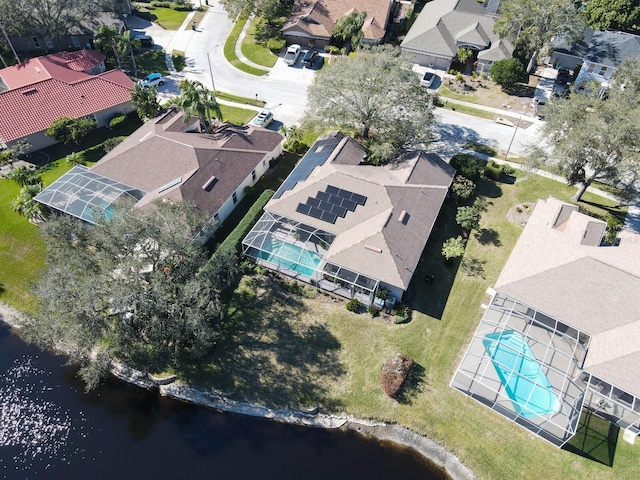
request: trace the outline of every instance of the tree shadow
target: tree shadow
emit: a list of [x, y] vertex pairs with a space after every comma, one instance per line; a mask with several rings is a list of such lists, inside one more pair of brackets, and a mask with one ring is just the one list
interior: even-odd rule
[[185, 365], [180, 373], [189, 382], [196, 385], [213, 386], [236, 400], [256, 402], [279, 408], [297, 408], [301, 406], [319, 406], [327, 410], [337, 410], [342, 404], [330, 396], [329, 385], [346, 372], [339, 358], [340, 342], [328, 330], [323, 321], [310, 315], [302, 296], [316, 291], [311, 287], [293, 288], [285, 282], [292, 282], [268, 275], [244, 276], [231, 299], [217, 347], [208, 360], [200, 365]]
[[413, 399], [418, 395], [423, 392], [423, 389], [426, 372], [424, 368], [416, 362], [414, 362], [405, 380], [399, 393], [396, 397], [396, 400], [400, 403], [406, 405], [410, 405], [413, 403]]
[[[588, 205], [593, 207], [597, 209], [605, 210], [608, 214], [616, 218], [620, 223], [624, 223], [627, 213], [624, 209], [623, 211], [621, 205], [614, 206], [604, 205], [599, 203], [587, 201], [581, 199], [577, 206], [581, 207], [580, 203], [581, 204]], [[605, 221], [608, 220], [606, 216], [599, 215], [593, 211], [589, 210], [584, 212], [591, 216], [594, 216], [601, 219]]]
[[485, 197], [490, 198], [498, 198], [502, 196], [502, 188], [494, 181], [484, 178], [480, 178], [476, 183], [476, 191], [479, 198]]
[[484, 266], [488, 262], [485, 260], [481, 260], [474, 258], [463, 258], [460, 269], [468, 276], [478, 278], [485, 279], [485, 273]]
[[446, 262], [441, 252], [444, 241], [449, 238], [461, 235], [461, 231], [455, 220], [457, 206], [453, 200], [447, 200], [443, 205], [414, 274], [408, 289], [405, 294], [404, 301], [410, 308], [437, 319], [441, 319], [459, 266], [461, 261]]
[[612, 468], [613, 464], [620, 428], [606, 420], [597, 416], [592, 412], [584, 409], [579, 422], [577, 431], [573, 438], [561, 448], [572, 453], [608, 466]]
[[516, 83], [513, 87], [503, 88], [505, 93], [511, 96], [524, 97], [533, 98], [535, 90], [535, 87], [529, 85], [525, 83]]
[[499, 232], [496, 230], [491, 228], [487, 229], [483, 228], [476, 232], [474, 235], [477, 241], [482, 245], [492, 245], [498, 247], [500, 247], [502, 244], [499, 238]]

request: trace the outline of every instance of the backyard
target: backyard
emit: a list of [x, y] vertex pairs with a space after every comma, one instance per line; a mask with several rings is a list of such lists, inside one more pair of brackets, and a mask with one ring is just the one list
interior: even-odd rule
[[[486, 206], [479, 231], [471, 235], [463, 261], [455, 267], [447, 267], [440, 254], [442, 241], [458, 231], [451, 220], [455, 206], [447, 205], [439, 220], [410, 286], [407, 304], [414, 309], [411, 323], [399, 325], [372, 318], [367, 314], [352, 314], [344, 308], [345, 301], [317, 293], [314, 288], [263, 274], [244, 275], [231, 298], [225, 330], [219, 349], [208, 365], [188, 368], [178, 373], [189, 382], [226, 391], [232, 398], [279, 407], [320, 406], [322, 411], [403, 424], [434, 439], [454, 453], [482, 479], [537, 478], [542, 470], [548, 478], [637, 478], [637, 448], [621, 441], [617, 445], [612, 468], [589, 458], [577, 439], [571, 451], [557, 449], [484, 407], [456, 392], [448, 386], [464, 348], [482, 315], [480, 304], [486, 300], [485, 290], [495, 282], [522, 229], [505, 218], [506, 210], [513, 205], [552, 194], [568, 201], [574, 189], [544, 178], [518, 172], [518, 182], [511, 184], [480, 180], [479, 193]], [[407, 353], [417, 361], [411, 385], [399, 402], [391, 400], [382, 392], [378, 380], [379, 366], [395, 352]], [[581, 208], [598, 216], [623, 215], [627, 208], [589, 194]], [[435, 276], [433, 286], [424, 281], [426, 274]]]

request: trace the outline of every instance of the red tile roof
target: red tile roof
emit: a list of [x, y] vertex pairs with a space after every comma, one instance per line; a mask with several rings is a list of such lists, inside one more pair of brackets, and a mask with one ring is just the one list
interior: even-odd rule
[[[93, 76], [51, 63], [47, 66], [48, 76], [37, 70], [37, 65], [31, 70], [24, 70], [26, 75], [41, 76], [40, 80], [0, 93], [0, 110], [2, 117], [0, 124], [0, 138], [6, 143], [46, 129], [52, 121], [64, 116], [74, 118], [79, 118], [130, 101], [130, 92], [134, 87], [133, 82], [121, 70], [114, 70]], [[0, 70], [2, 76], [4, 70]]]
[[82, 72], [93, 68], [105, 60], [106, 56], [98, 50], [85, 50], [87, 49], [73, 52], [60, 52], [49, 55], [44, 58], [73, 70]]

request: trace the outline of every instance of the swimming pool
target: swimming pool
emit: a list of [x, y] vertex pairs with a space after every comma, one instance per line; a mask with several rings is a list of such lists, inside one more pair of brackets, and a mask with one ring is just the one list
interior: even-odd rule
[[323, 258], [316, 253], [292, 244], [270, 237], [263, 245], [262, 250], [258, 252], [256, 257], [271, 263], [311, 278]]
[[515, 331], [511, 330], [487, 335], [483, 338], [483, 344], [504, 387], [517, 413], [524, 417], [533, 417], [556, 413], [559, 409], [560, 403], [558, 396], [553, 392], [553, 387], [542, 370], [539, 363], [522, 335]]

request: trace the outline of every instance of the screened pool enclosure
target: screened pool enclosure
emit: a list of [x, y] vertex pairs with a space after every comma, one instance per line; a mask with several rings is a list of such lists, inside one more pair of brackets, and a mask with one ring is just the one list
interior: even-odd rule
[[147, 193], [140, 190], [90, 171], [86, 166], [76, 165], [52, 184], [37, 195], [34, 199], [39, 202], [51, 208], [78, 218], [92, 224], [100, 217], [111, 218], [115, 202], [122, 197], [132, 198], [136, 203]]
[[335, 238], [334, 234], [270, 212], [265, 212], [243, 241], [243, 253], [257, 262], [289, 276], [314, 284], [319, 287], [347, 298], [357, 298], [368, 306], [372, 299], [379, 282], [358, 273], [333, 264], [325, 258]]

